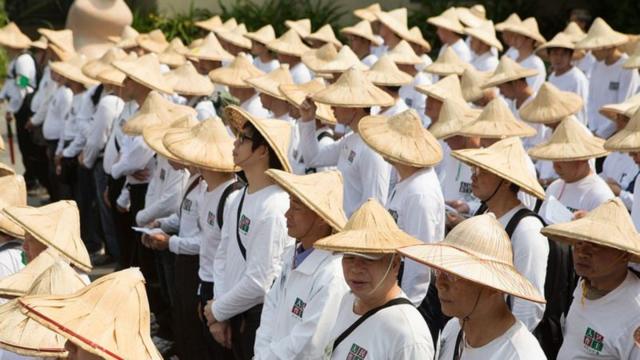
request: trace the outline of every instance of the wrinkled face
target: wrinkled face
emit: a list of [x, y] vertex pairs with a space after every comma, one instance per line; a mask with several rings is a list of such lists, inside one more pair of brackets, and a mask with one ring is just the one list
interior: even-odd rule
[[609, 247], [587, 242], [578, 241], [573, 248], [573, 257], [574, 267], [577, 274], [590, 280], [594, 280], [605, 279], [611, 275], [622, 267], [626, 267], [629, 260], [628, 253]]
[[431, 96], [427, 96], [426, 100], [425, 111], [425, 115], [426, 115], [432, 120], [432, 124], [436, 122], [437, 122], [443, 102]]
[[[347, 284], [356, 297], [363, 299], [374, 297], [389, 290], [396, 282], [400, 261], [399, 257], [390, 255], [386, 255], [377, 260], [370, 260], [359, 256], [343, 254], [342, 264], [344, 277]], [[387, 271], [392, 260], [391, 266], [391, 270]]]
[[566, 69], [571, 66], [571, 61], [573, 53], [570, 49], [558, 48], [550, 48], [548, 50], [549, 60], [553, 69]]
[[434, 270], [436, 277], [436, 286], [443, 314], [452, 317], [464, 318], [469, 315], [474, 311], [474, 307], [477, 307], [481, 305], [478, 298], [485, 287], [473, 282], [472, 282], [450, 273], [438, 270]]
[[26, 255], [28, 262], [32, 261], [41, 253], [47, 249], [47, 246], [36, 239], [33, 235], [26, 231], [25, 238], [23, 244], [23, 250]]
[[71, 341], [67, 340], [65, 344], [65, 348], [68, 352], [68, 358], [66, 359], [73, 360], [99, 360], [104, 359], [97, 355], [90, 353], [78, 346], [72, 343]]
[[498, 176], [488, 171], [478, 167], [473, 167], [472, 184], [472, 188], [473, 194], [481, 200], [484, 201], [488, 200], [494, 193], [498, 187], [503, 183], [502, 179]]
[[316, 213], [310, 209], [296, 197], [290, 194], [289, 208], [285, 214], [287, 222], [288, 235], [293, 238], [300, 239], [308, 234], [316, 221], [322, 221]]

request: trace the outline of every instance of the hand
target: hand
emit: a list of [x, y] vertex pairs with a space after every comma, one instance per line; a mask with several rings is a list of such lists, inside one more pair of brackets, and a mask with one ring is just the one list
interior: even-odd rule
[[109, 199], [109, 192], [108, 185], [105, 189], [105, 190], [102, 195], [103, 199], [104, 202], [106, 206], [110, 209], [112, 208], [112, 206]]
[[147, 234], [142, 234], [141, 241], [141, 242], [144, 246], [148, 248], [152, 248], [152, 245], [150, 240]]
[[588, 212], [584, 210], [578, 210], [573, 213], [573, 220], [581, 219], [582, 218], [588, 214]]
[[78, 164], [84, 168], [87, 168], [84, 163], [84, 155], [81, 151], [77, 158]]
[[129, 209], [127, 208], [122, 207], [118, 205], [116, 205], [117, 207], [117, 211], [120, 213], [125, 213], [129, 212]]
[[206, 320], [207, 326], [209, 326], [209, 327], [217, 322], [217, 320], [213, 314], [212, 309], [212, 305], [213, 307], [214, 300], [210, 300], [206, 303], [204, 313]]
[[160, 228], [161, 226], [160, 222], [157, 220], [155, 220], [144, 226], [147, 228]]
[[55, 155], [54, 159], [55, 171], [56, 175], [59, 176], [61, 175], [61, 168], [62, 170], [61, 164], [62, 156], [60, 155]]
[[231, 328], [228, 322], [217, 322], [210, 326], [209, 325], [209, 330], [212, 335], [216, 341], [226, 348], [231, 349]]
[[13, 119], [13, 115], [12, 113], [7, 111], [5, 114], [5, 119], [7, 123], [10, 123]]
[[169, 246], [169, 240], [170, 236], [167, 234], [163, 232], [156, 232], [158, 233], [148, 234], [146, 235], [148, 238], [152, 248], [155, 250], [166, 250]]
[[25, 124], [24, 127], [27, 131], [31, 131], [35, 126], [32, 122], [30, 118]]
[[457, 212], [461, 214], [465, 214], [469, 213], [470, 209], [467, 203], [461, 200], [452, 200], [444, 202], [448, 205], [454, 208]]
[[307, 96], [303, 103], [301, 104], [300, 111], [300, 120], [303, 122], [309, 122], [315, 120], [315, 115], [317, 108], [316, 104], [312, 101], [310, 96]]
[[461, 222], [465, 220], [465, 218], [458, 214], [446, 212], [446, 223], [447, 227], [451, 229], [453, 228]]
[[613, 179], [611, 178], [607, 178], [606, 181], [609, 186], [614, 194], [615, 196], [619, 196], [622, 190], [620, 185]]
[[539, 179], [539, 182], [543, 188], [545, 188], [549, 186], [552, 182], [556, 180], [555, 178], [546, 178], [544, 179]]
[[141, 169], [143, 170], [139, 170], [132, 174], [132, 175], [136, 180], [140, 181], [144, 181], [148, 180], [151, 174], [149, 170], [147, 169]]

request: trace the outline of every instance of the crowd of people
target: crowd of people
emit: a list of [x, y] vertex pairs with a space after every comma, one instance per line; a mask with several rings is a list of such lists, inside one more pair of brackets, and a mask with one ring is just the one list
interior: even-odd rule
[[[216, 16], [197, 23], [203, 36], [187, 45], [156, 30], [142, 34], [127, 25], [96, 58], [76, 50], [78, 31], [39, 29], [42, 38], [32, 42], [13, 22], [0, 29], [0, 44], [12, 58], [0, 95], [6, 106], [6, 120], [15, 127], [25, 173], [19, 176], [9, 164], [0, 164], [0, 359], [58, 358], [81, 359], [439, 359], [640, 359], [640, 180], [640, 50], [627, 54], [634, 37], [613, 30], [603, 19], [574, 11], [565, 29], [548, 41], [541, 35], [535, 18], [521, 19], [516, 13], [495, 25], [482, 6], [454, 7], [427, 19], [442, 45], [434, 62], [430, 59], [431, 47], [417, 27], [407, 27], [407, 8], [385, 10], [375, 4], [353, 12], [360, 22], [339, 30], [348, 43], [343, 45], [329, 24], [313, 30], [309, 19], [286, 21], [287, 31], [278, 38], [270, 24], [250, 33], [243, 24]], [[90, 282], [93, 266], [115, 263], [116, 270]], [[27, 194], [49, 196], [47, 204], [27, 207]]]

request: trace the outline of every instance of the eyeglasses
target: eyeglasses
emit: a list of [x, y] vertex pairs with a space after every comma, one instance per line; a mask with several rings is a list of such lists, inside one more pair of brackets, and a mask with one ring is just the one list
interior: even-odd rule
[[238, 143], [241, 144], [245, 144], [243, 143], [247, 140], [254, 142], [254, 138], [250, 136], [243, 133], [243, 132], [239, 132], [237, 133]]
[[456, 282], [460, 280], [460, 277], [451, 273], [437, 269], [432, 269], [433, 272], [436, 277], [446, 281], [449, 282]]

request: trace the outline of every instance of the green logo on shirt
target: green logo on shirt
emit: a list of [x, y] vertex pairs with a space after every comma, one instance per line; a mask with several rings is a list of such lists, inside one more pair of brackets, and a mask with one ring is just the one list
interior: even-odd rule
[[300, 318], [302, 318], [304, 310], [306, 306], [306, 302], [305, 304], [300, 298], [296, 298], [294, 305], [291, 311], [293, 314]]
[[238, 226], [238, 227], [244, 234], [248, 233], [250, 226], [250, 219], [243, 214], [240, 219]]
[[584, 336], [583, 343], [585, 347], [589, 352], [598, 354], [602, 351], [604, 338], [603, 336], [591, 328], [589, 326], [586, 331]]
[[347, 356], [346, 360], [364, 360], [369, 352], [367, 350], [354, 343], [351, 347], [348, 355]]

